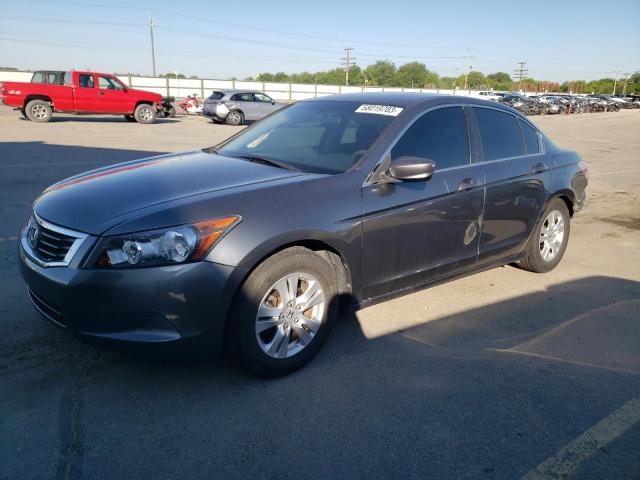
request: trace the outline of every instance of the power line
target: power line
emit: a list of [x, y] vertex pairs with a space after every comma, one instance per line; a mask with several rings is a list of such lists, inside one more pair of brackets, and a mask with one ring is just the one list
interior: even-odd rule
[[350, 67], [352, 64], [356, 59], [352, 57], [350, 57], [350, 52], [354, 49], [352, 47], [348, 47], [344, 48], [345, 53], [345, 57], [340, 58], [342, 59], [341, 65], [344, 65], [345, 77], [345, 85], [348, 86], [349, 84], [349, 71]]
[[526, 77], [528, 74], [528, 69], [526, 69], [526, 62], [522, 61], [517, 63], [518, 67], [514, 72], [514, 78], [518, 80], [518, 86], [519, 90], [522, 90], [522, 84], [521, 86], [522, 79]]

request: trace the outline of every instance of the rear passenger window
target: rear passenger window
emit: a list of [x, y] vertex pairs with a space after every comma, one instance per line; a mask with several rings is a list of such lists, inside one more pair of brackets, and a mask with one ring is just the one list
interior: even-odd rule
[[402, 156], [413, 156], [427, 158], [434, 161], [437, 169], [441, 169], [468, 164], [470, 164], [469, 141], [465, 115], [461, 107], [448, 107], [435, 110], [424, 115], [414, 122], [394, 146], [391, 152], [392, 160]]
[[538, 134], [536, 130], [528, 124], [522, 121], [520, 121], [522, 128], [524, 138], [526, 147], [527, 154], [535, 154], [540, 153], [540, 150]]
[[94, 86], [94, 80], [93, 75], [84, 74], [80, 74], [79, 77], [79, 86], [83, 88], [93, 88]]
[[484, 154], [484, 160], [488, 161], [498, 159], [525, 155], [525, 150], [522, 135], [516, 116], [490, 109], [474, 107], [473, 109], [477, 120]]
[[44, 81], [44, 77], [42, 72], [35, 72], [32, 77], [31, 82], [34, 83], [43, 83]]

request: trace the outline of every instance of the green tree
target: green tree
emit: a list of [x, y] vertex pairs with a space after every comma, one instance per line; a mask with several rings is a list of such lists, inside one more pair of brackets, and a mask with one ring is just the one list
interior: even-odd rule
[[277, 72], [273, 77], [273, 81], [276, 82], [281, 83], [285, 83], [290, 81], [289, 75], [283, 72]]
[[513, 82], [509, 74], [504, 72], [498, 72], [491, 74], [487, 75], [487, 79], [491, 80], [497, 83], [509, 83]]
[[186, 77], [185, 75], [180, 73], [174, 72], [169, 72], [165, 74], [160, 74], [159, 77], [164, 78], [185, 79]]
[[257, 81], [268, 82], [272, 82], [274, 79], [274, 75], [271, 73], [259, 73], [256, 79]]
[[396, 76], [395, 86], [398, 86], [408, 88], [433, 88], [437, 85], [439, 77], [435, 72], [428, 70], [424, 64], [419, 62], [410, 62], [399, 67]]
[[379, 60], [374, 64], [370, 65], [364, 70], [364, 74], [367, 80], [367, 84], [371, 86], [395, 86], [395, 79], [397, 71], [395, 64], [393, 62], [386, 60]]

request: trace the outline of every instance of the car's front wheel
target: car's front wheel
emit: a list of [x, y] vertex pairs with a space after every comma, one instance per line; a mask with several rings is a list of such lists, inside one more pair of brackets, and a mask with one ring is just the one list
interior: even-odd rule
[[303, 366], [317, 354], [326, 340], [337, 313], [337, 295], [331, 267], [321, 256], [306, 248], [294, 247], [279, 252], [266, 260], [251, 273], [236, 296], [229, 320], [228, 337], [229, 347], [243, 366], [260, 376], [273, 377], [285, 375]]
[[570, 230], [570, 216], [568, 208], [563, 200], [557, 198], [549, 202], [534, 233], [527, 246], [526, 257], [518, 263], [523, 269], [539, 273], [545, 273], [556, 267], [561, 261], [567, 246]]
[[156, 112], [155, 108], [151, 105], [147, 104], [141, 104], [136, 107], [134, 114], [134, 117], [137, 122], [143, 124], [151, 124], [155, 122], [156, 118]]

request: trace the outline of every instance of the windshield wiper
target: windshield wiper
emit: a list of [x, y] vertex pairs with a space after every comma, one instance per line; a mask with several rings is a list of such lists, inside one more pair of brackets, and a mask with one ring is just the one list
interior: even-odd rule
[[289, 164], [268, 158], [260, 156], [254, 155], [238, 155], [235, 157], [253, 162], [273, 166], [284, 169], [289, 170], [298, 171], [300, 170]]

